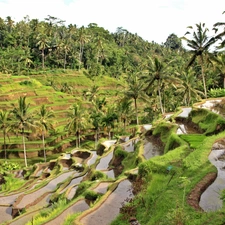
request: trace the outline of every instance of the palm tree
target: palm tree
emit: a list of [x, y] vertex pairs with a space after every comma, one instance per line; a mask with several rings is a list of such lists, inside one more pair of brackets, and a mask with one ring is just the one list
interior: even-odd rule
[[127, 30], [121, 27], [118, 27], [115, 35], [116, 41], [119, 46], [122, 47], [125, 45], [126, 37], [127, 39], [128, 32]]
[[12, 126], [15, 130], [16, 133], [20, 133], [22, 136], [23, 147], [24, 153], [24, 157], [25, 165], [27, 168], [26, 144], [25, 146], [25, 130], [28, 129], [34, 129], [35, 127], [35, 125], [33, 123], [33, 114], [29, 113], [29, 109], [30, 105], [29, 102], [27, 105], [26, 100], [26, 96], [24, 97], [20, 97], [18, 101], [18, 105], [17, 107], [14, 103], [12, 104], [13, 110], [12, 108], [13, 122], [14, 123]]
[[[224, 38], [225, 34], [225, 22], [218, 22], [213, 25], [214, 26], [213, 30], [214, 28], [216, 34], [218, 30], [218, 27], [223, 26], [224, 26], [224, 27], [223, 31], [216, 35], [215, 37], [216, 39], [220, 39], [221, 40], [223, 36]], [[225, 39], [223, 40], [222, 40], [219, 46], [218, 45], [218, 49], [223, 48], [225, 45]], [[225, 14], [225, 11], [222, 13]]]
[[103, 98], [102, 99], [96, 96], [98, 90], [98, 86], [96, 86], [94, 85], [90, 90], [90, 94], [86, 93], [89, 98], [88, 100], [92, 102], [93, 106], [93, 108], [91, 111], [91, 113], [90, 118], [95, 131], [95, 147], [97, 147], [98, 138], [100, 129], [102, 126], [102, 120], [104, 116], [104, 114], [106, 110], [105, 108], [107, 103], [105, 97]]
[[111, 131], [114, 127], [115, 122], [118, 118], [118, 114], [117, 116], [116, 111], [114, 107], [115, 106], [112, 106], [108, 107], [105, 114], [103, 115], [102, 120], [102, 126], [107, 128], [108, 136], [109, 140], [111, 140]]
[[101, 98], [97, 97], [96, 98], [92, 98], [92, 103], [97, 111], [104, 112], [105, 112], [105, 108], [107, 104], [106, 98], [105, 97]]
[[92, 110], [90, 117], [93, 126], [95, 131], [95, 147], [96, 149], [97, 145], [99, 135], [99, 131], [102, 124], [103, 113], [101, 111], [97, 110]]
[[216, 57], [213, 58], [214, 66], [215, 70], [217, 74], [217, 76], [219, 76], [222, 80], [223, 78], [223, 88], [225, 88], [225, 55], [222, 51], [221, 53], [218, 53]]
[[137, 101], [138, 99], [142, 99], [142, 100], [146, 101], [148, 97], [146, 95], [144, 91], [145, 83], [140, 79], [139, 78], [137, 73], [130, 73], [126, 78], [126, 82], [125, 86], [121, 85], [118, 86], [122, 86], [123, 90], [122, 91], [125, 97], [129, 99], [133, 99], [134, 101], [134, 106], [135, 110], [136, 120], [137, 126], [139, 123], [138, 112], [138, 108]]
[[46, 34], [39, 34], [37, 38], [37, 42], [38, 41], [36, 45], [36, 47], [37, 45], [40, 51], [41, 49], [42, 63], [42, 69], [44, 69], [45, 65], [45, 51], [48, 47], [49, 49], [49, 39]]
[[7, 16], [6, 18], [6, 22], [9, 34], [10, 33], [11, 33], [15, 25], [13, 24], [15, 23], [10, 16]]
[[134, 111], [132, 107], [132, 101], [130, 99], [124, 98], [118, 102], [117, 108], [118, 116], [120, 120], [123, 124], [123, 130], [126, 131], [126, 125], [127, 125], [129, 120], [133, 114]]
[[162, 91], [164, 84], [174, 84], [178, 82], [178, 79], [171, 75], [170, 67], [172, 63], [174, 60], [167, 62], [166, 63], [161, 60], [157, 57], [154, 57], [154, 59], [150, 58], [150, 63], [148, 71], [142, 75], [142, 79], [144, 80], [147, 85], [145, 88], [145, 90], [148, 95], [152, 95], [155, 85], [156, 85], [157, 94], [158, 96], [161, 113], [164, 113], [165, 111], [162, 101]]
[[[187, 68], [189, 68], [195, 61], [197, 57], [199, 59], [199, 63], [201, 67], [201, 72], [204, 90], [204, 94], [206, 99], [207, 97], [207, 92], [205, 76], [204, 67], [204, 55], [209, 54], [209, 49], [211, 45], [215, 43], [217, 39], [214, 37], [209, 38], [207, 35], [208, 30], [209, 31], [206, 27], [205, 29], [205, 24], [199, 23], [200, 24], [196, 24], [197, 29], [198, 30], [193, 32], [193, 39], [189, 39], [185, 37], [183, 37], [181, 38], [187, 41], [187, 46], [191, 48], [190, 52], [192, 53], [192, 56], [190, 60], [187, 65]], [[187, 28], [193, 29], [192, 25]], [[190, 34], [190, 32], [186, 32], [186, 34]]]
[[96, 85], [91, 86], [88, 90], [84, 90], [83, 93], [84, 98], [88, 100], [89, 101], [94, 103], [96, 101], [98, 92], [99, 92], [99, 87]]
[[44, 160], [46, 163], [46, 157], [45, 142], [45, 138], [49, 129], [53, 130], [53, 123], [51, 119], [55, 117], [54, 112], [52, 110], [48, 110], [45, 105], [42, 105], [39, 112], [38, 110], [37, 113], [37, 118], [38, 120], [36, 121], [38, 129], [39, 129], [41, 133], [43, 146], [44, 154]]
[[95, 40], [95, 48], [97, 51], [96, 60], [97, 65], [99, 61], [99, 59], [101, 54], [99, 53], [102, 53], [104, 48], [103, 46], [103, 42], [102, 38], [98, 35], [95, 39], [94, 42]]
[[68, 118], [69, 116], [68, 122], [65, 127], [65, 129], [71, 133], [75, 133], [76, 137], [76, 147], [80, 147], [80, 137], [81, 131], [87, 127], [88, 121], [88, 115], [85, 110], [82, 106], [81, 103], [74, 103], [70, 108], [71, 112], [68, 113]]
[[195, 74], [195, 72], [192, 68], [188, 68], [188, 69], [181, 70], [183, 71], [179, 74], [180, 76], [181, 82], [177, 87], [176, 93], [177, 93], [181, 96], [184, 101], [185, 106], [190, 106], [191, 102], [192, 104], [192, 100], [194, 97], [194, 100], [201, 100], [201, 97], [199, 96], [204, 96], [204, 93], [198, 90], [197, 91], [198, 84], [197, 79], [194, 74]]
[[5, 155], [5, 159], [7, 158], [6, 149], [6, 137], [11, 128], [11, 120], [9, 112], [6, 110], [0, 110], [0, 127], [3, 133], [4, 143], [4, 149]]
[[64, 71], [66, 69], [67, 59], [68, 52], [70, 51], [70, 43], [68, 41], [66, 42], [67, 41], [63, 42], [64, 57], [64, 64], [63, 62]]
[[86, 31], [84, 27], [83, 26], [79, 29], [78, 34], [78, 40], [80, 45], [79, 60], [80, 60], [79, 67], [79, 71], [80, 69], [83, 58], [84, 46], [84, 45], [88, 40], [89, 39], [86, 33]]

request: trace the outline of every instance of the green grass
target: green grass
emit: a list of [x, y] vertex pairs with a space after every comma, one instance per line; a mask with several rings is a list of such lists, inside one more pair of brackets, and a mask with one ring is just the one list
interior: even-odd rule
[[6, 176], [5, 177], [6, 182], [5, 183], [1, 185], [1, 191], [6, 192], [14, 191], [17, 190], [27, 182], [23, 179], [19, 179], [15, 178], [13, 174], [9, 174]]
[[185, 140], [190, 146], [190, 148], [195, 149], [200, 145], [202, 144], [206, 137], [205, 135], [201, 134], [187, 134], [183, 135], [180, 135], [181, 139]]

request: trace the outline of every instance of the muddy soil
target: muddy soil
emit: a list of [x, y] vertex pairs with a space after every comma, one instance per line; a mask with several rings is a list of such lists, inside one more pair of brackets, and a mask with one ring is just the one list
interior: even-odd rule
[[187, 199], [187, 203], [191, 206], [196, 210], [199, 211], [203, 211], [201, 207], [199, 205], [200, 198], [202, 194], [215, 180], [217, 176], [217, 173], [209, 173], [195, 186], [189, 194]]

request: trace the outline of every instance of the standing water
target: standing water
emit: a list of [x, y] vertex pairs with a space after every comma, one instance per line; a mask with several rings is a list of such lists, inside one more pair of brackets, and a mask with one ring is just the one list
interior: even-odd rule
[[132, 185], [129, 180], [124, 180], [119, 183], [119, 184], [115, 191], [112, 192], [102, 205], [92, 212], [83, 217], [80, 222], [84, 225], [88, 225], [93, 224], [94, 220], [94, 224], [103, 225], [110, 224], [110, 222], [116, 218], [119, 213], [123, 203], [127, 198], [129, 198], [133, 197], [132, 190]]
[[225, 164], [223, 160], [220, 160], [220, 156], [224, 155], [225, 151], [224, 149], [222, 150], [212, 150], [209, 156], [209, 159], [212, 164], [217, 168], [218, 172], [216, 180], [209, 186], [201, 196], [199, 204], [202, 209], [207, 212], [210, 211], [215, 211], [221, 208], [222, 208], [223, 202], [221, 198], [221, 191], [225, 189], [225, 171], [224, 166]]

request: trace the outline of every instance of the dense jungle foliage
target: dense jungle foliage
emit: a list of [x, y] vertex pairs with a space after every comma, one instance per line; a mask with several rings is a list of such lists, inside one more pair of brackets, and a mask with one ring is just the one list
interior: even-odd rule
[[[185, 49], [182, 45], [181, 37], [179, 37], [175, 34], [169, 34], [165, 43], [159, 44], [144, 40], [137, 34], [133, 34], [120, 26], [115, 33], [111, 33], [103, 28], [94, 23], [90, 23], [87, 27], [78, 27], [74, 24], [65, 25], [65, 22], [55, 17], [48, 15], [43, 22], [36, 19], [29, 19], [28, 15], [21, 21], [15, 23], [9, 15], [6, 19], [0, 18], [0, 72], [7, 74], [36, 74], [60, 68], [77, 70], [86, 69], [86, 75], [93, 79], [97, 76], [105, 75], [118, 78], [124, 73], [129, 75], [137, 72], [139, 76], [145, 76], [149, 84], [146, 88], [147, 93], [152, 95], [154, 83], [158, 83], [158, 85], [163, 91], [176, 89], [176, 94], [185, 95], [185, 104], [190, 104], [192, 97], [196, 98], [200, 90], [205, 97], [211, 88], [223, 87], [224, 65], [224, 55], [223, 51], [217, 51], [224, 46], [224, 30], [220, 31], [220, 28], [224, 26], [224, 23], [215, 23], [213, 30], [217, 31], [213, 37], [209, 36], [209, 30], [204, 23], [197, 24], [193, 27], [186, 28], [189, 30], [183, 38], [189, 49]], [[212, 45], [217, 46], [216, 51], [209, 51]], [[173, 78], [173, 82], [168, 82], [168, 77]], [[193, 37], [187, 38], [191, 33]]]

